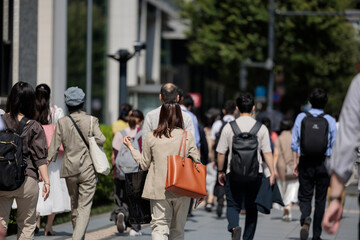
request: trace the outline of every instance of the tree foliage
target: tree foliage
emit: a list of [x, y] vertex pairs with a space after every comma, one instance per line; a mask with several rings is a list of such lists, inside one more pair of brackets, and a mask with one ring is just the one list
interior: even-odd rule
[[[333, 112], [339, 110], [350, 81], [355, 72], [356, 54], [358, 50], [358, 44], [355, 39], [354, 28], [342, 17], [296, 16], [275, 16], [275, 69], [281, 69], [285, 77], [285, 87], [286, 91], [280, 107], [285, 111], [291, 109], [299, 111], [302, 104], [306, 103], [307, 97], [310, 90], [315, 87], [321, 87], [327, 90], [329, 94], [328, 111]], [[189, 39], [188, 47], [190, 54], [189, 61], [194, 64], [210, 66], [217, 71], [218, 79], [225, 80], [224, 84], [231, 86], [226, 88], [230, 94], [234, 94], [234, 88], [238, 90], [239, 66], [240, 62], [248, 59], [259, 62], [265, 62], [267, 58], [268, 12], [269, 0], [221, 0], [196, 0], [194, 1], [182, 1], [180, 5], [182, 10], [182, 17], [190, 20], [189, 27], [186, 33]], [[342, 12], [346, 9], [353, 7], [350, 0], [339, 1], [333, 0], [283, 0], [275, 2], [275, 8], [284, 11], [321, 11]], [[249, 74], [250, 90], [264, 80], [264, 74], [254, 70], [253, 74]]]

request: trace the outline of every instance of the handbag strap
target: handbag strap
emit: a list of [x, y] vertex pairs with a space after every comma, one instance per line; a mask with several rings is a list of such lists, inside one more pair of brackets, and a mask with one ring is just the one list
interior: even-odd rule
[[184, 158], [185, 156], [186, 142], [187, 132], [188, 131], [183, 131], [181, 142], [179, 150], [178, 156], [180, 156], [183, 143], [184, 141], [184, 145], [183, 156]]
[[87, 147], [88, 149], [89, 147], [89, 146], [84, 137], [78, 126], [75, 122], [73, 118], [69, 115], [68, 117], [70, 118], [79, 134], [83, 141]]

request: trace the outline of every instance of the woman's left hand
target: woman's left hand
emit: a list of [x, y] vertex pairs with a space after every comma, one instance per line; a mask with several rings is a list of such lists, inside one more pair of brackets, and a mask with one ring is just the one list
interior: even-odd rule
[[131, 140], [129, 136], [128, 136], [124, 137], [123, 143], [130, 149], [131, 152], [133, 149], [134, 149], [132, 145]]
[[44, 181], [42, 192], [42, 196], [44, 199], [45, 202], [48, 197], [50, 193], [50, 185], [49, 183]]

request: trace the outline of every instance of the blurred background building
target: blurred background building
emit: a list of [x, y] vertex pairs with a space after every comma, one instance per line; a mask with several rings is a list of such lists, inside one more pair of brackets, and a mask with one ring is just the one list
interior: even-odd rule
[[[87, 16], [88, 2], [92, 2], [92, 10], [91, 97], [91, 112], [100, 118], [102, 122], [109, 123], [117, 119], [119, 104], [119, 63], [106, 56], [114, 53], [121, 49], [126, 49], [132, 53], [136, 41], [146, 42], [146, 50], [141, 52], [128, 61], [127, 72], [128, 100], [134, 107], [146, 112], [159, 105], [158, 96], [161, 84], [172, 81], [186, 91], [204, 91], [203, 82], [195, 78], [202, 78], [201, 68], [190, 66], [186, 60], [188, 52], [184, 32], [185, 26], [179, 18], [179, 10], [172, 0], [95, 0], [91, 1], [81, 0], [2, 0], [0, 6], [0, 34], [1, 40], [0, 57], [0, 104], [3, 109], [10, 87], [18, 81], [25, 81], [31, 83], [34, 87], [40, 83], [46, 83], [51, 87], [53, 103], [64, 108], [63, 93], [68, 86], [79, 86], [86, 92], [86, 50]], [[221, 93], [218, 86], [209, 84], [215, 95]]]

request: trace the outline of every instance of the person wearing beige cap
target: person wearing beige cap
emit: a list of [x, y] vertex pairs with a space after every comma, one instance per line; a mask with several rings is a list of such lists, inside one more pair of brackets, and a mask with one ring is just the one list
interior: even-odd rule
[[[90, 213], [97, 182], [97, 176], [89, 153], [88, 144], [88, 136], [92, 132], [98, 145], [102, 146], [106, 139], [100, 130], [97, 118], [87, 114], [82, 110], [84, 105], [85, 97], [83, 90], [77, 87], [71, 87], [66, 90], [64, 95], [65, 99], [65, 103], [69, 111], [69, 115], [62, 118], [57, 121], [55, 132], [49, 150], [48, 161], [56, 161], [58, 152], [61, 144], [64, 146], [64, 156], [62, 166], [60, 172], [60, 177], [65, 178], [71, 201], [71, 217], [73, 228], [73, 233], [72, 240], [84, 239], [89, 220]], [[92, 131], [90, 128], [91, 124], [93, 127]]]

